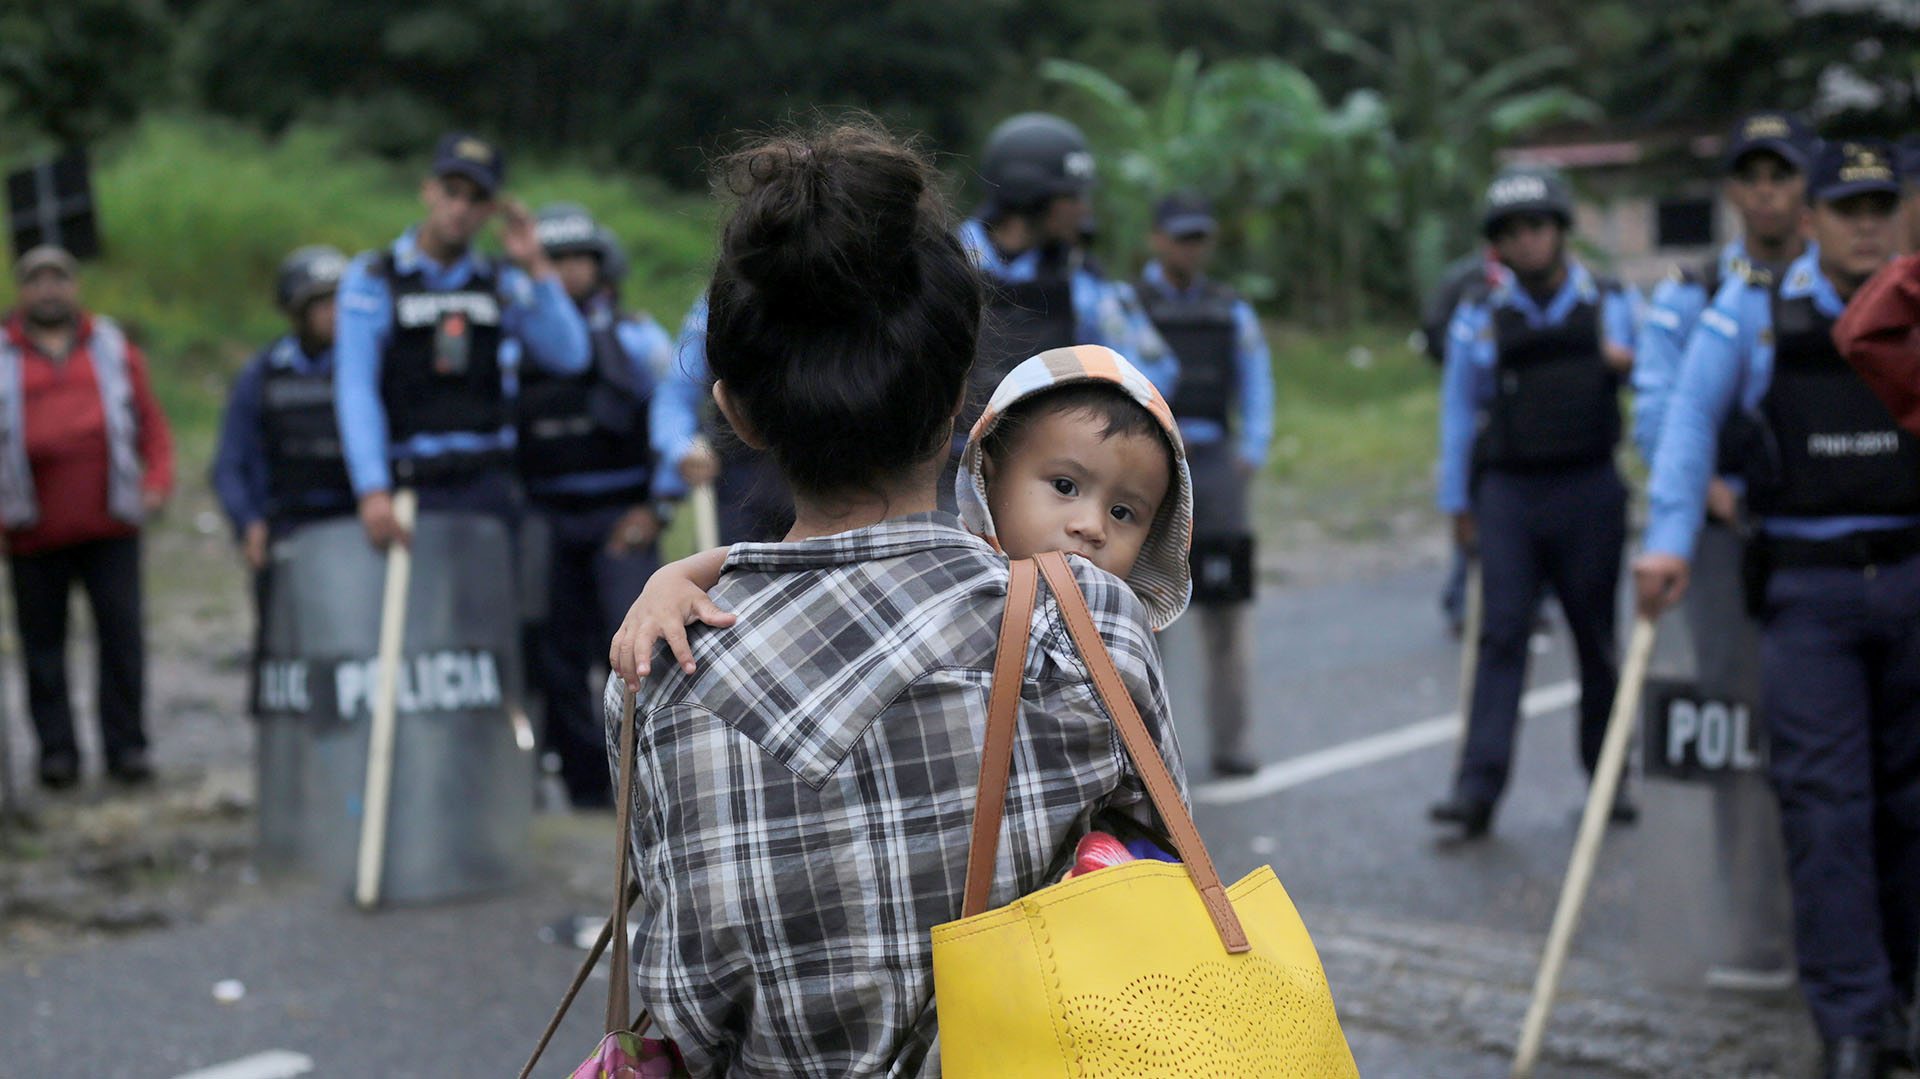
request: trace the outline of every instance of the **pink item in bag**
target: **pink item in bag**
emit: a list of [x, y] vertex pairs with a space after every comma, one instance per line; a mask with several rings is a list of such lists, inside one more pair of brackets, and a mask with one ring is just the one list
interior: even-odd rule
[[1103, 832], [1090, 832], [1080, 840], [1076, 848], [1074, 862], [1064, 879], [1071, 879], [1098, 870], [1138, 860], [1114, 835]]

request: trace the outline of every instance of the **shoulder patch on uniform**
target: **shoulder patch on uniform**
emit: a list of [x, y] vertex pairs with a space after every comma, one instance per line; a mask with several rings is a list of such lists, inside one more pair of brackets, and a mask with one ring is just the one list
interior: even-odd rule
[[1795, 291], [1810, 289], [1813, 285], [1813, 271], [1809, 266], [1801, 265], [1789, 276], [1783, 286], [1784, 290]]

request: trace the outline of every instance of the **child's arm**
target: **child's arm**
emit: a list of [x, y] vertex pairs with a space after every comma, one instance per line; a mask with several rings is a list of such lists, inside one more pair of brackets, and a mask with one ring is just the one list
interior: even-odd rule
[[649, 673], [650, 657], [656, 644], [664, 639], [683, 669], [690, 675], [695, 669], [685, 627], [697, 621], [720, 629], [734, 624], [736, 616], [717, 607], [706, 594], [717, 585], [729, 548], [720, 547], [665, 565], [655, 572], [630, 608], [612, 642], [609, 658], [611, 668], [637, 692], [641, 680]]

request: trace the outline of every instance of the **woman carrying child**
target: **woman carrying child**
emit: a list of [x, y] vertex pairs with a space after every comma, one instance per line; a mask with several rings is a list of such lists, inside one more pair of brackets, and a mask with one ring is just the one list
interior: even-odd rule
[[[708, 353], [718, 406], [747, 443], [768, 450], [795, 492], [796, 524], [782, 543], [737, 545], [728, 552], [702, 626], [686, 637], [681, 664], [639, 683], [656, 630], [637, 625], [644, 599], [614, 642], [614, 671], [640, 686], [632, 836], [641, 893], [634, 950], [639, 998], [697, 1076], [933, 1076], [939, 1071], [929, 929], [959, 916], [988, 692], [1008, 576], [1006, 557], [1065, 548], [1103, 639], [1175, 776], [1181, 776], [1151, 631], [1185, 605], [1190, 494], [1178, 443], [1157, 393], [1101, 351], [1067, 350], [1083, 373], [984, 417], [968, 457], [980, 465], [974, 534], [936, 507], [935, 491], [973, 356], [982, 293], [926, 159], [874, 127], [856, 123], [767, 141], [728, 160], [727, 179], [736, 198], [709, 293]], [[998, 906], [1057, 879], [1097, 813], [1146, 813], [1142, 789], [1049, 596], [1034, 610], [1012, 775], [991, 903]], [[618, 717], [618, 682], [609, 682], [610, 716]]]

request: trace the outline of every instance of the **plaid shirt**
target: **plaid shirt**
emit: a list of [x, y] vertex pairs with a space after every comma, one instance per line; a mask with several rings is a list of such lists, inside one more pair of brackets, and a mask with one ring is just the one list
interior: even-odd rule
[[[730, 630], [699, 629], [692, 640], [699, 671], [688, 677], [670, 662], [641, 691], [632, 839], [642, 893], [635, 945], [638, 995], [699, 1076], [938, 1076], [939, 1068], [929, 929], [959, 917], [990, 683], [1007, 582], [1007, 562], [944, 513], [907, 516], [846, 533], [794, 543], [735, 545], [713, 598], [741, 616]], [[1031, 625], [1020, 721], [991, 905], [996, 907], [1045, 885], [1099, 809], [1122, 806], [1146, 813], [1143, 791], [1044, 583]], [[1078, 559], [1072, 564], [1100, 632], [1176, 778], [1183, 775], [1166, 707], [1159, 658], [1141, 603], [1120, 580]], [[610, 743], [617, 727], [619, 683], [610, 679], [606, 696]]]

